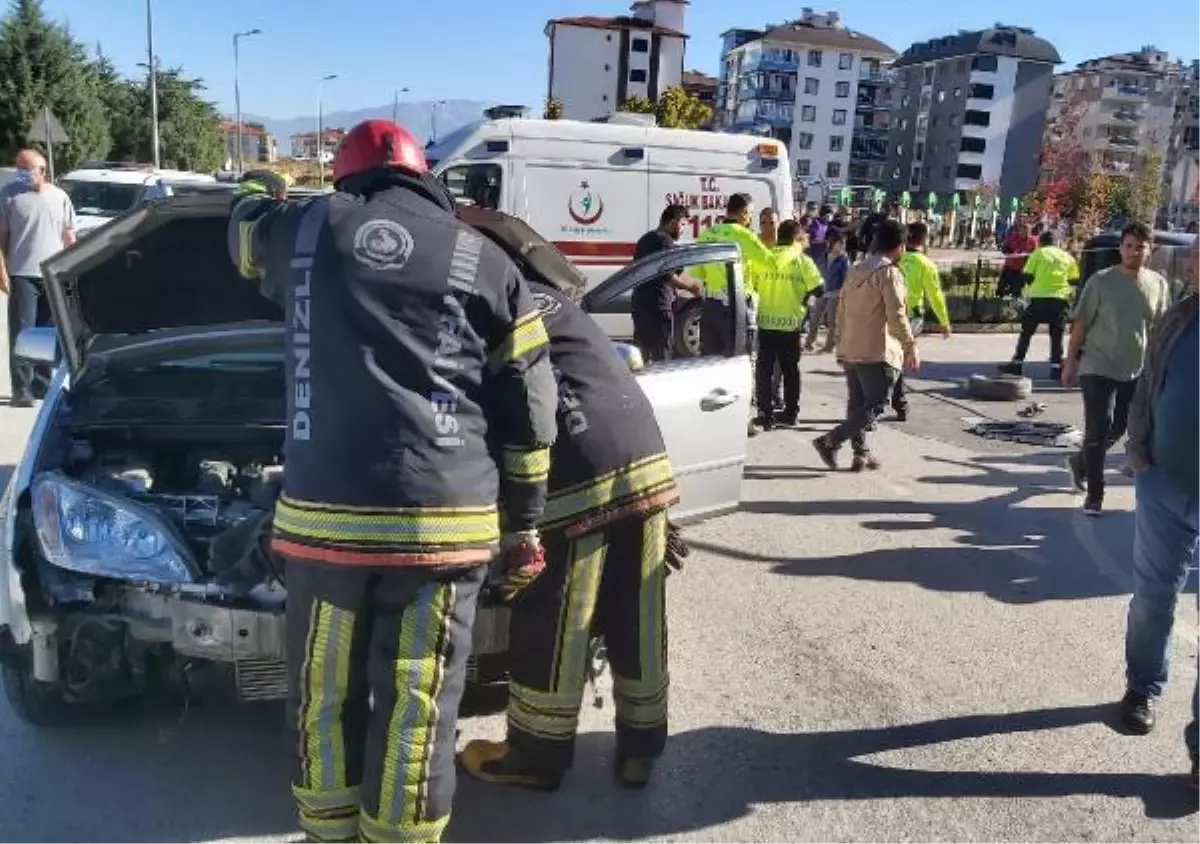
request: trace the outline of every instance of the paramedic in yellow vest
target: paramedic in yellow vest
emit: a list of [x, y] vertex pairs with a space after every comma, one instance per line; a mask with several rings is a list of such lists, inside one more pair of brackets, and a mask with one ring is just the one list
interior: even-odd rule
[[[757, 278], [758, 307], [757, 311], [758, 353], [755, 368], [756, 393], [759, 412], [756, 424], [768, 431], [778, 423], [792, 427], [797, 421], [801, 384], [800, 368], [801, 344], [801, 328], [807, 308], [807, 298], [822, 284], [822, 276], [814, 261], [804, 252], [802, 244], [796, 242], [801, 228], [796, 220], [786, 220], [779, 226], [771, 263]], [[773, 375], [777, 365], [782, 373], [784, 404], [782, 414], [776, 417], [773, 411], [774, 404]]]
[[[948, 339], [951, 335], [950, 320], [937, 266], [925, 255], [929, 237], [929, 226], [923, 222], [914, 222], [907, 226], [907, 248], [899, 263], [899, 267], [905, 278], [907, 289], [907, 310], [913, 337], [920, 337], [924, 324], [924, 315], [926, 304], [931, 308], [940, 326], [943, 338]], [[902, 422], [907, 420], [909, 407], [904, 375], [902, 371], [897, 378], [892, 391], [891, 405], [896, 414], [896, 420]]]
[[1032, 338], [1041, 324], [1048, 325], [1050, 337], [1050, 378], [1057, 382], [1061, 378], [1065, 324], [1072, 293], [1071, 282], [1080, 279], [1080, 270], [1076, 261], [1069, 253], [1055, 245], [1055, 234], [1047, 230], [1039, 236], [1039, 247], [1028, 257], [1023, 272], [1032, 279], [1024, 295], [1030, 300], [1022, 315], [1020, 334], [1012, 361], [1000, 367], [1000, 372], [1020, 376], [1023, 372], [1023, 364]]
[[[772, 260], [771, 252], [750, 228], [754, 213], [752, 201], [747, 194], [739, 193], [729, 197], [724, 220], [700, 234], [697, 243], [728, 242], [739, 244], [741, 251], [746, 296], [754, 295], [756, 278]], [[704, 265], [691, 272], [704, 284], [704, 299], [701, 318], [701, 351], [704, 356], [726, 356], [734, 353], [734, 335], [724, 265]]]

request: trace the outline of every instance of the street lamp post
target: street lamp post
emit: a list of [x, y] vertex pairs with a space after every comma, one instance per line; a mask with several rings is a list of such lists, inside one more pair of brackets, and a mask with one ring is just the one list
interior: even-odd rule
[[235, 99], [236, 123], [237, 169], [240, 175], [244, 170], [244, 148], [242, 118], [240, 96], [240, 84], [239, 73], [240, 69], [239, 52], [239, 39], [261, 34], [261, 29], [255, 28], [233, 34]]
[[397, 88], [394, 94], [394, 98], [392, 118], [393, 123], [398, 123], [398, 113], [401, 96], [408, 93], [410, 89], [407, 87]]
[[323, 189], [323, 157], [324, 149], [323, 136], [324, 132], [323, 119], [323, 102], [322, 91], [323, 83], [337, 78], [339, 74], [331, 73], [320, 78], [317, 83], [318, 114], [317, 119], [317, 145], [316, 154], [318, 165], [318, 187]]
[[430, 115], [431, 127], [431, 142], [437, 143], [437, 113], [440, 108], [447, 104], [447, 100], [435, 100], [432, 104]]
[[160, 147], [158, 117], [157, 78], [157, 65], [155, 58], [153, 35], [153, 21], [152, 0], [146, 0], [147, 49], [148, 55], [149, 90], [150, 94], [152, 133], [152, 157], [154, 169], [160, 169]]

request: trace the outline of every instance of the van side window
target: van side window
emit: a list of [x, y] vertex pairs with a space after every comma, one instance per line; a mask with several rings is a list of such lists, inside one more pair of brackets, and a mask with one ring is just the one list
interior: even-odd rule
[[493, 210], [499, 210], [502, 184], [502, 169], [500, 165], [492, 163], [483, 163], [455, 166], [446, 169], [441, 176], [449, 191], [459, 203], [474, 205]]

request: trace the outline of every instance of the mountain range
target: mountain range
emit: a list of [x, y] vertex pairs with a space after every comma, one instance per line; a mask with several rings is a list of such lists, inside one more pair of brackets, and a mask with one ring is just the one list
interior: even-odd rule
[[[433, 137], [436, 121], [436, 135], [440, 137], [464, 125], [483, 119], [483, 111], [496, 103], [470, 100], [414, 101], [400, 101], [397, 113], [398, 121], [424, 143]], [[317, 115], [286, 118], [272, 117], [243, 113], [243, 121], [262, 124], [277, 140], [281, 156], [290, 154], [290, 137], [294, 134], [317, 131]], [[349, 128], [366, 119], [377, 118], [391, 119], [393, 115], [393, 102], [370, 108], [326, 112], [322, 117], [326, 128]]]

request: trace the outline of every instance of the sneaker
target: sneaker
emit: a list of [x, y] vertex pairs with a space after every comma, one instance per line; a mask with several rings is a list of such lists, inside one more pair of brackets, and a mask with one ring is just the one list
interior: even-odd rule
[[1102, 513], [1102, 503], [1100, 500], [1092, 499], [1085, 500], [1083, 507], [1083, 514], [1090, 517], [1099, 517]]
[[1082, 492], [1086, 490], [1086, 480], [1084, 462], [1081, 454], [1077, 452], [1070, 455], [1066, 461], [1066, 466], [1070, 474], [1072, 483], [1076, 490]]
[[998, 366], [998, 372], [1005, 375], [1020, 376], [1023, 374], [1023, 363], [1018, 361], [1014, 361]]
[[821, 436], [812, 441], [814, 447], [825, 466], [830, 470], [837, 470], [838, 466], [837, 461], [837, 453], [838, 449], [828, 442], [825, 436]]
[[1138, 735], [1147, 735], [1153, 730], [1156, 720], [1154, 709], [1154, 700], [1150, 696], [1128, 689], [1120, 703], [1120, 713], [1121, 723], [1132, 733]]
[[855, 454], [851, 466], [851, 471], [858, 473], [867, 470], [874, 471], [878, 470], [881, 466], [880, 462], [869, 452], [861, 454]]
[[776, 423], [774, 417], [763, 414], [758, 416], [753, 420], [753, 424], [757, 427], [765, 431], [769, 431], [774, 429]]
[[654, 765], [654, 760], [649, 758], [628, 757], [618, 754], [615, 773], [620, 784], [626, 788], [637, 789], [645, 788], [652, 776]]
[[22, 394], [13, 397], [10, 401], [10, 406], [14, 408], [32, 408], [35, 404], [34, 398], [30, 395]]
[[775, 414], [774, 423], [783, 427], [796, 427], [798, 420], [798, 414], [791, 414], [781, 411]]
[[481, 740], [475, 740], [468, 743], [459, 755], [459, 762], [465, 772], [473, 778], [492, 784], [514, 786], [543, 791], [555, 791], [561, 786], [562, 773], [539, 769], [529, 760], [521, 758], [506, 742], [493, 742]]

